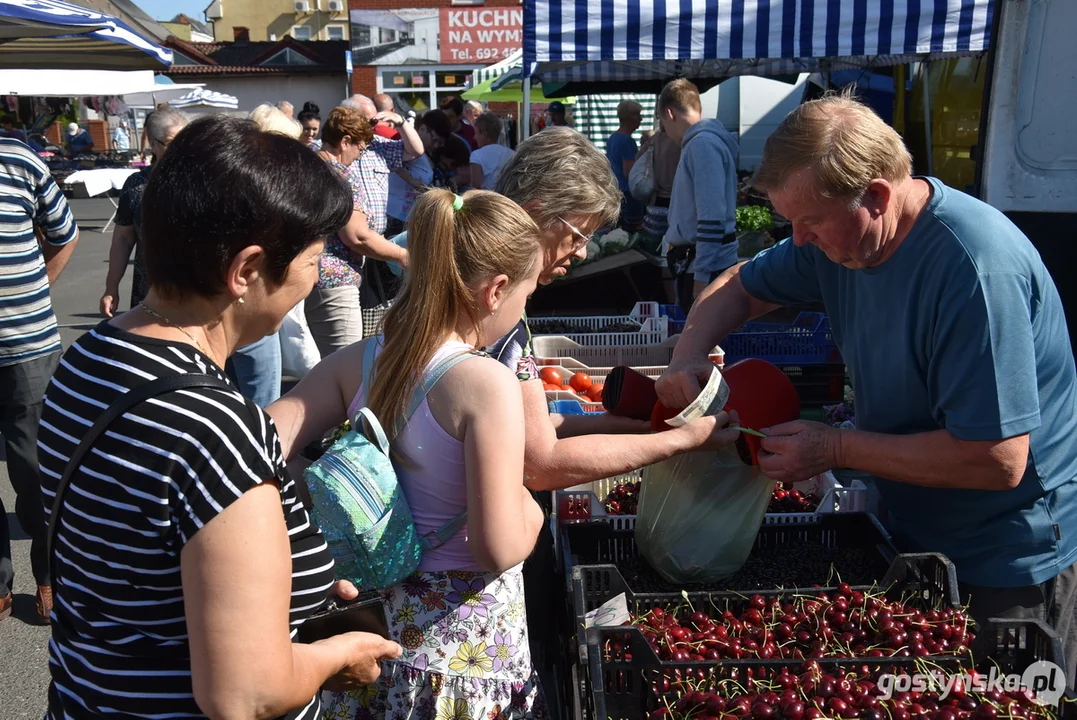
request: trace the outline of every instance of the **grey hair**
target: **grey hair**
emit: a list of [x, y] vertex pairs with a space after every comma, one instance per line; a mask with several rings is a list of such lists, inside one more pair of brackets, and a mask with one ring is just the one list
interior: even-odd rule
[[148, 137], [159, 142], [172, 129], [180, 130], [188, 124], [188, 119], [184, 114], [172, 109], [154, 110], [147, 116], [144, 127]]
[[608, 160], [592, 143], [576, 130], [565, 127], [549, 127], [519, 144], [514, 155], [503, 168], [495, 190], [522, 206], [533, 205], [528, 211], [542, 229], [551, 228], [558, 222], [558, 218], [572, 215], [597, 218], [600, 227], [616, 223], [620, 214], [622, 195]]
[[343, 107], [355, 110], [361, 110], [361, 106], [367, 103], [373, 104], [372, 100], [361, 94], [355, 94], [346, 99], [339, 104]]

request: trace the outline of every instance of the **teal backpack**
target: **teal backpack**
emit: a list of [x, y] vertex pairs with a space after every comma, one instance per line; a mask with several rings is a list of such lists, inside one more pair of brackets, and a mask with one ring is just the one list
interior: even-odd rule
[[[416, 571], [424, 553], [449, 541], [466, 524], [466, 509], [431, 534], [419, 537], [406, 499], [399, 484], [390, 457], [390, 445], [381, 425], [371, 410], [363, 406], [352, 420], [352, 429], [306, 469], [304, 475], [313, 503], [313, 513], [336, 563], [336, 577], [348, 579], [361, 589], [383, 589], [398, 583]], [[404, 421], [410, 418], [439, 379], [452, 367], [476, 353], [464, 352], [442, 361], [427, 375], [414, 392]], [[364, 353], [362, 372], [362, 386], [368, 397], [376, 346], [383, 339], [379, 336], [369, 341]]]

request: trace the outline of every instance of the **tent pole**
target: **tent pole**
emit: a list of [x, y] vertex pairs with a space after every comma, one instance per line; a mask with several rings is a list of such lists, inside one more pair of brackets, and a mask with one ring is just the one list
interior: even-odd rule
[[929, 72], [930, 64], [930, 60], [925, 60], [922, 64], [922, 76], [924, 99], [925, 140], [927, 155], [927, 175], [933, 175], [933, 150], [931, 116], [930, 93], [930, 77]]
[[524, 111], [521, 120], [521, 136], [524, 141], [530, 136], [531, 106], [531, 80], [530, 76], [524, 76], [522, 88], [523, 96], [523, 107]]

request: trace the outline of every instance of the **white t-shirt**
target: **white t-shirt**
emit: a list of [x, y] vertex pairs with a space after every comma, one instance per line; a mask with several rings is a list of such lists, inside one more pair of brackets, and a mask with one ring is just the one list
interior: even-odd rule
[[[417, 196], [416, 190], [395, 173], [390, 173], [386, 214], [391, 217], [402, 221], [406, 221]], [[424, 154], [404, 164], [404, 168], [415, 180], [424, 185], [429, 185], [433, 180], [433, 167], [428, 156]]]
[[514, 150], [499, 144], [491, 144], [473, 151], [470, 157], [471, 163], [480, 165], [483, 172], [483, 180], [482, 187], [486, 190], [492, 190], [496, 184], [502, 168], [514, 155]]

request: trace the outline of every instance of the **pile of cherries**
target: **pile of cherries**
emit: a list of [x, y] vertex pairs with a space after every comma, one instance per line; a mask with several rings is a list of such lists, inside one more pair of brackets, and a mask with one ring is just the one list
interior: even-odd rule
[[[1028, 690], [1006, 690], [983, 684], [984, 692], [973, 692], [958, 678], [949, 691], [937, 686], [924, 685], [921, 690], [883, 692], [878, 683], [880, 675], [894, 670], [866, 666], [821, 668], [817, 662], [809, 661], [801, 667], [749, 671], [754, 677], [728, 678], [708, 683], [705, 678], [678, 679], [671, 683], [668, 677], [662, 676], [653, 688], [662, 704], [647, 716], [649, 720], [714, 720], [740, 718], [755, 720], [820, 720], [827, 718], [854, 720], [1046, 720], [1056, 717], [1050, 707], [1039, 705]], [[967, 677], [976, 684], [977, 671], [968, 671]], [[902, 672], [915, 672], [914, 667]]]
[[[941, 655], [966, 655], [974, 634], [970, 631], [966, 614], [961, 610], [922, 610], [907, 606], [899, 600], [888, 600], [881, 594], [867, 594], [842, 583], [835, 593], [820, 592], [813, 596], [786, 597], [753, 595], [738, 616], [729, 610], [713, 615], [686, 607], [683, 612], [667, 612], [657, 607], [633, 620], [661, 661], [698, 662], [748, 658], [775, 659], [922, 657]], [[610, 640], [607, 649], [613, 658], [623, 657], [626, 643]]]
[[806, 494], [793, 488], [793, 483], [787, 482], [776, 483], [773, 495], [767, 509], [767, 513], [809, 513], [816, 511], [821, 498], [815, 493]]
[[637, 515], [638, 499], [641, 485], [640, 481], [617, 484], [606, 496], [603, 503], [607, 515]]

